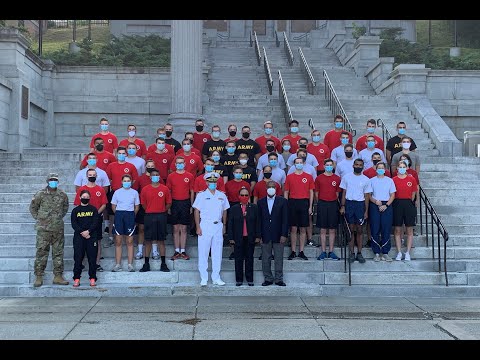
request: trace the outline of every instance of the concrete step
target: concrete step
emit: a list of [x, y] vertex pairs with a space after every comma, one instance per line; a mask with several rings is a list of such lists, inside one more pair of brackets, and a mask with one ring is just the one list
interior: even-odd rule
[[[0, 203], [16, 203], [22, 200], [23, 200], [29, 204], [32, 198], [32, 197], [40, 188], [36, 189], [38, 188], [33, 189], [33, 187], [30, 191], [26, 191], [21, 193], [0, 193]], [[75, 193], [71, 192], [67, 192], [67, 196], [69, 197], [70, 201], [71, 202], [75, 195]]]
[[57, 171], [58, 168], [59, 171], [72, 170], [76, 169], [78, 172], [80, 160], [80, 155], [78, 155], [78, 160], [61, 162], [63, 161], [54, 162], [55, 158], [53, 158], [50, 160], [41, 160], [33, 161], [35, 160], [17, 161], [2, 161], [3, 166], [7, 168], [19, 168], [28, 169], [33, 168], [40, 169], [44, 169], [45, 173]]
[[[40, 183], [36, 186], [32, 184], [0, 184], [0, 194], [5, 193], [19, 192], [24, 193], [34, 193], [47, 185], [45, 181], [43, 184]], [[69, 179], [60, 179], [59, 188], [60, 189], [66, 192], [73, 193], [75, 192], [75, 186], [70, 184], [71, 181], [73, 184], [73, 177]]]
[[[32, 197], [29, 197], [24, 199], [25, 201], [21, 203], [20, 202], [14, 203], [0, 203], [0, 213], [2, 213], [2, 217], [1, 221], [3, 221], [4, 220], [3, 215], [5, 213], [20, 214], [18, 213], [26, 213], [31, 214], [29, 213], [29, 209], [31, 198]], [[71, 202], [68, 212], [70, 213], [73, 209], [75, 206]]]

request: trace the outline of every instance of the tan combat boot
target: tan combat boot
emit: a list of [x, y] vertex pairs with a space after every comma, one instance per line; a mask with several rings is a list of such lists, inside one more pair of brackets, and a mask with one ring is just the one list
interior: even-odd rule
[[62, 275], [55, 275], [54, 279], [53, 280], [53, 284], [62, 285], [67, 285], [70, 283], [64, 279]]
[[38, 287], [42, 286], [43, 282], [43, 276], [38, 276], [37, 274], [36, 279], [33, 285], [34, 287]]

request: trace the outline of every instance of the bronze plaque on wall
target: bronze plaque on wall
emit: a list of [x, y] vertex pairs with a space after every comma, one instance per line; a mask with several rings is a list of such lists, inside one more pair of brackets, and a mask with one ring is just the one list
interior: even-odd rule
[[29, 89], [26, 87], [22, 85], [21, 100], [21, 117], [25, 119], [28, 119], [29, 113]]
[[291, 32], [298, 33], [303, 33], [308, 32], [315, 28], [316, 20], [291, 20]]
[[258, 35], [266, 35], [266, 20], [253, 20], [253, 32], [254, 30], [257, 34]]
[[204, 20], [203, 23], [203, 27], [206, 29], [215, 29], [218, 31], [226, 32], [228, 30], [227, 25], [227, 20]]

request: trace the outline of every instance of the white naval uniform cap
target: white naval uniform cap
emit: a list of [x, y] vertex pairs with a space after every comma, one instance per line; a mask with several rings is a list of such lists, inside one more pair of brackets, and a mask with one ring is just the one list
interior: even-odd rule
[[209, 182], [217, 182], [221, 175], [216, 172], [209, 172], [204, 174], [204, 179]]

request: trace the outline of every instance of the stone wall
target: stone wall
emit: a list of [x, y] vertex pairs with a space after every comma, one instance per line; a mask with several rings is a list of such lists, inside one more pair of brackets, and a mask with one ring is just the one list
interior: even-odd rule
[[4, 77], [0, 75], [0, 150], [5, 151], [8, 149], [8, 128], [9, 122], [10, 104], [10, 100], [11, 96], [12, 86], [11, 82]]

